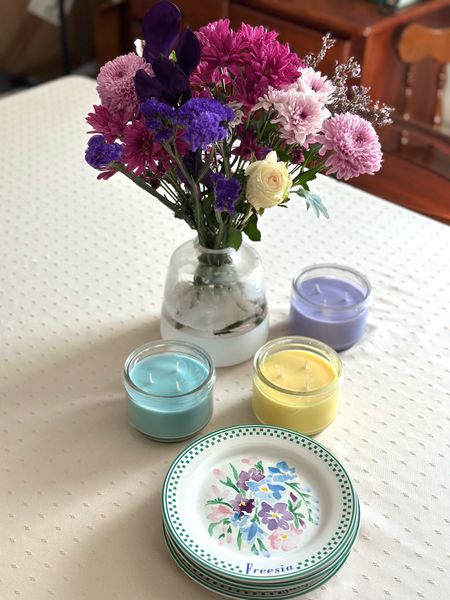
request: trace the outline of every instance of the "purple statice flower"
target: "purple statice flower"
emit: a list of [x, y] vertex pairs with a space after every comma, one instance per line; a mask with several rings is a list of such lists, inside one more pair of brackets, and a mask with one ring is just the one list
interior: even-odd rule
[[250, 499], [244, 498], [240, 493], [230, 502], [235, 512], [241, 516], [245, 513], [251, 514], [254, 509], [254, 499]]
[[216, 100], [208, 98], [194, 98], [187, 102], [177, 110], [176, 119], [177, 124], [185, 129], [184, 138], [190, 145], [193, 152], [200, 148], [204, 149], [211, 144], [224, 139], [227, 135], [228, 131], [226, 126], [229, 121], [233, 120], [234, 116], [234, 112], [230, 107], [223, 105]]
[[382, 160], [382, 152], [378, 137], [372, 125], [360, 116], [350, 113], [336, 115], [324, 122], [322, 134], [317, 136], [317, 141], [323, 145], [319, 152], [323, 156], [326, 152], [331, 151], [325, 163], [328, 168], [327, 174], [336, 173], [337, 178], [347, 180], [365, 173], [373, 174], [380, 169]]
[[95, 135], [90, 138], [88, 142], [88, 146], [85, 153], [86, 162], [95, 169], [103, 169], [112, 163], [120, 160], [122, 153], [122, 145], [117, 143], [107, 144], [103, 135]]
[[256, 481], [261, 481], [265, 477], [260, 470], [257, 469], [253, 467], [246, 471], [241, 471], [236, 486], [246, 491], [249, 489], [247, 483], [249, 480]]
[[[240, 184], [238, 180], [234, 178], [228, 178], [219, 174], [214, 174], [211, 178], [213, 185], [215, 200], [215, 209], [221, 212], [233, 213], [240, 191]], [[252, 471], [257, 471], [256, 469], [252, 469]], [[254, 479], [255, 481], [259, 481], [259, 479]], [[244, 489], [249, 489], [247, 488], [240, 486]]]
[[175, 131], [174, 123], [175, 111], [173, 107], [155, 98], [150, 98], [141, 104], [141, 111], [145, 118], [147, 126], [155, 133], [155, 138], [161, 142], [173, 138]]
[[287, 509], [287, 504], [279, 502], [272, 506], [265, 502], [262, 502], [262, 507], [258, 514], [262, 521], [262, 523], [266, 525], [270, 531], [280, 528], [285, 530], [289, 529], [288, 521], [293, 520], [293, 516]]

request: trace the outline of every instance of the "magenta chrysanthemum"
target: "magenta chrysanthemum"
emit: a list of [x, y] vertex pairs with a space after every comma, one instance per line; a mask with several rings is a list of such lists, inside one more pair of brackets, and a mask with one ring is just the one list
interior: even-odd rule
[[149, 75], [153, 75], [152, 67], [142, 58], [133, 53], [120, 56], [101, 67], [97, 80], [97, 90], [102, 102], [102, 105], [112, 112], [119, 111], [124, 111], [136, 115], [139, 109], [139, 102], [135, 90], [134, 77], [137, 70], [144, 69]]
[[304, 65], [296, 53], [291, 52], [288, 44], [282, 44], [277, 41], [278, 32], [268, 31], [263, 27], [253, 27], [243, 23], [237, 34], [239, 39], [248, 43], [250, 47], [249, 57], [246, 61], [241, 77], [237, 78], [235, 84], [235, 99], [241, 102], [249, 108], [253, 107], [261, 96], [265, 94], [270, 86], [279, 89], [293, 83], [298, 77], [299, 71]]
[[373, 174], [381, 168], [382, 154], [380, 143], [376, 132], [371, 124], [360, 116], [349, 113], [336, 115], [324, 122], [322, 135], [317, 136], [317, 141], [323, 145], [319, 152], [322, 156], [328, 151], [332, 151], [325, 164], [328, 168], [327, 174], [336, 173], [337, 178], [346, 180], [364, 174]]
[[101, 134], [104, 136], [107, 143], [112, 143], [121, 138], [125, 127], [132, 115], [121, 111], [114, 111], [112, 114], [106, 107], [99, 105], [94, 105], [94, 112], [89, 113], [86, 120], [93, 129], [90, 133], [96, 133]]
[[191, 77], [191, 84], [200, 91], [195, 90], [196, 94], [204, 93], [204, 86], [224, 84], [230, 87], [230, 99], [242, 103], [244, 109], [252, 108], [261, 96], [265, 94], [270, 86], [281, 88], [296, 81], [303, 63], [296, 54], [291, 52], [288, 45], [277, 41], [278, 34], [261, 27], [253, 27], [243, 23], [237, 32], [230, 29], [228, 20], [221, 20], [202, 28], [197, 33], [202, 49], [201, 62]]
[[158, 163], [164, 157], [168, 163], [169, 157], [162, 148], [160, 144], [155, 140], [153, 132], [146, 127], [145, 123], [134, 118], [126, 128], [123, 137], [123, 149], [122, 160], [128, 170], [133, 172], [137, 175], [145, 175], [149, 173], [155, 174], [160, 173], [162, 165]]

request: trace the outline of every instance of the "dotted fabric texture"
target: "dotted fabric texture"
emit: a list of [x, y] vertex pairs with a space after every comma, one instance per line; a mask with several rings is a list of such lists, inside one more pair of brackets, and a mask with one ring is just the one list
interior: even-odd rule
[[[173, 249], [193, 235], [187, 226], [119, 174], [100, 183], [83, 157], [89, 127], [83, 119], [97, 100], [94, 81], [71, 76], [0, 101], [1, 164], [0, 363], [1, 456], [0, 515], [0, 599], [203, 600], [215, 596], [188, 579], [175, 565], [164, 546], [161, 524], [160, 493], [165, 471], [187, 443], [161, 444], [146, 439], [128, 425], [121, 373], [126, 356], [137, 346], [160, 337], [158, 320], [166, 268]], [[366, 338], [341, 355], [346, 366], [343, 396], [337, 420], [316, 438], [341, 460], [355, 483], [361, 502], [361, 532], [346, 564], [327, 584], [305, 596], [305, 600], [448, 599], [450, 584], [449, 448], [450, 436], [449, 228], [326, 177], [321, 177], [311, 186], [324, 200], [332, 216], [328, 222], [307, 213], [301, 200], [293, 200], [288, 209], [268, 210], [262, 221], [263, 240], [258, 246], [266, 271], [272, 338], [286, 334], [291, 280], [296, 272], [312, 263], [335, 262], [358, 268], [374, 285]], [[218, 371], [213, 419], [204, 432], [231, 425], [256, 422], [251, 411], [251, 362]]]

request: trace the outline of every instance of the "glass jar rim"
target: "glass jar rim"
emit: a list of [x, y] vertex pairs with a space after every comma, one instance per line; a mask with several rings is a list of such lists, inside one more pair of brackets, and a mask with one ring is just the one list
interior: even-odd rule
[[[337, 312], [344, 313], [353, 311], [367, 304], [369, 300], [372, 291], [372, 287], [367, 277], [359, 271], [355, 269], [335, 263], [322, 263], [309, 266], [302, 270], [295, 275], [292, 282], [292, 288], [294, 293], [304, 302], [324, 312]], [[364, 297], [359, 301], [349, 306], [323, 306], [313, 301], [301, 293], [301, 284], [307, 275], [316, 270], [329, 269], [344, 273], [350, 274], [356, 278], [361, 285], [361, 291]], [[350, 281], [347, 277], [346, 281]]]
[[202, 253], [209, 254], [216, 254], [225, 255], [235, 253], [238, 251], [236, 249], [230, 246], [225, 248], [218, 249], [203, 247], [205, 246], [201, 245], [198, 237], [197, 236], [194, 240], [194, 246], [198, 248]]
[[[123, 375], [125, 381], [128, 386], [139, 393], [152, 398], [183, 398], [196, 393], [213, 384], [215, 380], [215, 368], [212, 359], [208, 353], [200, 347], [189, 342], [174, 340], [158, 340], [141, 345], [129, 354], [124, 364]], [[173, 394], [164, 394], [147, 391], [136, 385], [132, 380], [130, 376], [130, 368], [134, 361], [142, 354], [150, 350], [163, 350], [171, 346], [175, 346], [182, 349], [191, 351], [188, 355], [192, 357], [192, 351], [194, 358], [202, 357], [207, 368], [207, 373], [204, 380], [196, 387], [186, 392], [182, 392]]]
[[[260, 348], [255, 355], [253, 363], [253, 368], [254, 372], [261, 381], [271, 389], [282, 393], [288, 396], [300, 397], [305, 399], [319, 397], [324, 394], [333, 392], [342, 384], [344, 368], [342, 360], [334, 349], [320, 341], [310, 338], [302, 336], [288, 336], [274, 339], [269, 341]], [[279, 386], [265, 376], [261, 369], [260, 364], [270, 351], [276, 349], [282, 351], [285, 349], [302, 349], [317, 354], [328, 361], [335, 369], [335, 375], [331, 382], [322, 387], [312, 390], [303, 391], [287, 389]]]

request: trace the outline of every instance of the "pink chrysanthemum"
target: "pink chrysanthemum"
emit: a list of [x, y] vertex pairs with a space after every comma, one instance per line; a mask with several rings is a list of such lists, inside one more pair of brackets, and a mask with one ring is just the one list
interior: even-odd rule
[[153, 75], [152, 66], [142, 58], [133, 53], [129, 53], [118, 57], [101, 67], [97, 80], [97, 90], [103, 105], [112, 112], [119, 111], [124, 111], [136, 115], [139, 109], [139, 101], [136, 94], [134, 81], [134, 77], [137, 70], [144, 69], [149, 75]]
[[332, 83], [326, 76], [322, 76], [320, 72], [310, 67], [302, 69], [302, 70], [298, 79], [294, 85], [295, 85], [298, 91], [311, 93], [315, 94], [320, 101], [325, 104], [329, 101], [331, 96], [335, 89]]
[[281, 131], [281, 136], [288, 144], [292, 144], [305, 146], [305, 141], [313, 135], [319, 132], [322, 128], [323, 121], [329, 117], [330, 113], [316, 95], [310, 92], [308, 93], [296, 91], [295, 86], [288, 86], [287, 88], [280, 90], [269, 88], [267, 94], [261, 98], [255, 109], [262, 107], [266, 110], [272, 108], [276, 110], [276, 116], [272, 119], [272, 123], [279, 123]]
[[327, 173], [336, 173], [337, 178], [346, 180], [364, 174], [373, 174], [381, 168], [382, 154], [380, 143], [376, 132], [371, 124], [360, 116], [349, 113], [336, 115], [324, 122], [322, 134], [317, 137], [317, 141], [323, 145], [319, 152], [322, 156], [328, 151], [332, 152], [325, 163], [328, 168]]
[[86, 120], [93, 129], [88, 133], [98, 133], [103, 135], [107, 143], [112, 143], [121, 138], [125, 127], [132, 115], [121, 111], [115, 111], [111, 113], [106, 107], [99, 105], [94, 105], [94, 112], [89, 113]]

